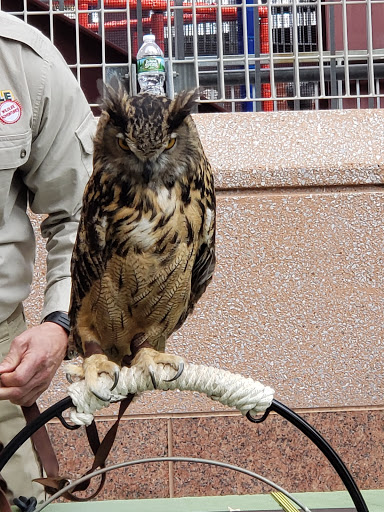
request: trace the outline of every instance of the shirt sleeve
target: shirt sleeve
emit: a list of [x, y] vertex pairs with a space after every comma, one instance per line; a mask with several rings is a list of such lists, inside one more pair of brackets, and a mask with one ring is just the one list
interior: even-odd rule
[[93, 135], [95, 130], [95, 120], [85, 97], [72, 73], [63, 60], [59, 53], [51, 62], [46, 62], [41, 97], [36, 100], [31, 153], [23, 179], [29, 191], [29, 206], [34, 213], [46, 215], [41, 225], [42, 236], [47, 239], [47, 264], [46, 285], [42, 318], [54, 311], [68, 311], [69, 306], [71, 282], [70, 277], [70, 263], [78, 226], [83, 192], [92, 170]]

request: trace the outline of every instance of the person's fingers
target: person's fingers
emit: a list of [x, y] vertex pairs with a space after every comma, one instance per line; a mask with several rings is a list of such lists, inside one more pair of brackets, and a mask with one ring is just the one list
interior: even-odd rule
[[19, 346], [12, 342], [10, 349], [9, 353], [8, 353], [0, 364], [0, 375], [4, 373], [11, 372], [16, 368], [22, 359], [23, 355], [23, 351], [21, 351]]
[[46, 369], [39, 364], [39, 359], [37, 354], [27, 353], [13, 371], [5, 372], [1, 375], [0, 381], [2, 386], [9, 387], [25, 387], [29, 382], [33, 381], [34, 386], [38, 386], [42, 381], [48, 377]]
[[6, 399], [17, 405], [24, 406], [28, 406], [32, 405], [45, 390], [47, 388], [38, 386], [31, 389], [15, 387], [5, 388], [0, 388], [0, 399]]

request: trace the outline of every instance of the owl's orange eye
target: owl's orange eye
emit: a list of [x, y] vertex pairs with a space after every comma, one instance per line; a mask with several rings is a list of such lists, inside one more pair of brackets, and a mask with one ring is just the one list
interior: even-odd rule
[[167, 146], [166, 146], [165, 150], [169, 150], [170, 149], [174, 146], [176, 142], [176, 138], [174, 137], [170, 139]]
[[127, 145], [123, 139], [119, 138], [116, 140], [118, 140], [118, 144], [121, 149], [125, 151], [130, 151], [130, 149], [128, 145]]

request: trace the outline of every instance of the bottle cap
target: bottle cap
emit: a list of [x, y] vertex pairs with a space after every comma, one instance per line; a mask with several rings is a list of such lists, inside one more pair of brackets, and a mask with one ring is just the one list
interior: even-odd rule
[[143, 42], [151, 41], [155, 41], [155, 35], [153, 34], [147, 34], [143, 36]]

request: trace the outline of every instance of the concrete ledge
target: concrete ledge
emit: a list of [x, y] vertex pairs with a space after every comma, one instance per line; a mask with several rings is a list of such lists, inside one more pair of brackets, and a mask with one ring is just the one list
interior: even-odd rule
[[285, 187], [299, 187], [377, 184], [384, 184], [384, 110], [346, 110], [344, 111], [315, 111], [242, 114], [207, 114], [194, 116], [195, 121], [208, 156], [216, 172], [216, 186], [223, 189]]
[[[245, 496], [230, 496], [195, 498], [187, 498], [117, 501], [95, 502], [90, 503], [52, 504], [46, 508], [47, 512], [100, 512], [104, 511], [117, 512], [126, 512], [128, 507], [136, 512], [221, 512], [227, 512], [232, 509], [246, 511], [276, 511], [281, 510], [271, 496], [263, 495]], [[334, 492], [332, 493], [297, 493], [293, 495], [314, 512], [320, 509], [330, 511], [351, 511], [355, 510], [347, 492]], [[384, 490], [371, 490], [362, 492], [370, 512], [383, 512]]]

